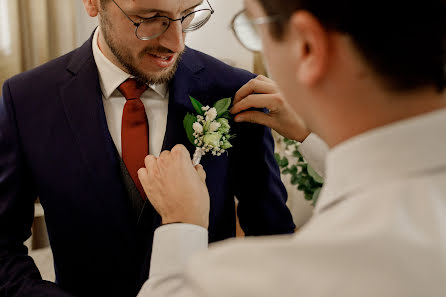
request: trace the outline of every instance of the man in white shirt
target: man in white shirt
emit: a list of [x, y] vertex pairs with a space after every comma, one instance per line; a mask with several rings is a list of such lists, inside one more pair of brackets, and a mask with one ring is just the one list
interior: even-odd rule
[[[240, 89], [232, 112], [239, 114], [236, 120], [263, 123], [289, 137], [302, 140], [306, 135], [300, 126], [285, 125], [291, 120], [295, 121], [297, 111], [307, 129], [321, 137], [330, 147], [325, 164], [325, 183], [312, 219], [296, 235], [237, 240], [216, 245], [207, 250], [207, 206], [209, 199], [204, 182], [206, 173], [199, 167], [193, 168], [184, 149], [180, 145], [156, 158], [148, 155], [145, 168], [139, 170], [139, 176], [149, 198], [162, 216], [164, 225], [155, 232], [150, 277], [138, 296], [266, 296], [340, 296], [344, 297], [371, 296], [407, 297], [446, 296], [446, 139], [444, 131], [446, 124], [445, 73], [446, 9], [444, 0], [410, 1], [363, 1], [245, 0], [246, 11], [234, 19], [234, 30], [243, 44], [252, 49], [260, 49], [263, 41], [263, 50], [272, 74], [284, 94], [268, 100]], [[271, 81], [263, 78], [263, 82], [245, 88], [252, 89], [275, 88]], [[246, 110], [252, 107], [266, 107], [271, 111], [266, 114]], [[313, 135], [303, 142], [316, 141]], [[307, 155], [311, 164], [314, 156]]]
[[[204, 26], [215, 11], [208, 0], [84, 0], [84, 6], [90, 16], [99, 18], [100, 25], [82, 46], [63, 56], [6, 80], [0, 100], [0, 296], [136, 296], [149, 275], [151, 250], [154, 231], [161, 223], [161, 218], [147, 199], [137, 174], [148, 154], [157, 155], [163, 150], [170, 150], [177, 144], [184, 144], [193, 155], [195, 148], [188, 138], [182, 121], [188, 113], [195, 113], [189, 95], [211, 107], [222, 98], [233, 97], [240, 88], [257, 76], [244, 70], [235, 68], [205, 54], [185, 46], [185, 35]], [[240, 224], [246, 235], [291, 234], [295, 228], [291, 214], [286, 205], [287, 193], [280, 179], [280, 172], [274, 158], [274, 142], [270, 130], [264, 126], [243, 123], [231, 126], [238, 137], [233, 140], [234, 149], [219, 157], [208, 154], [201, 159], [208, 174], [207, 184], [213, 202], [210, 212], [208, 240], [212, 242], [234, 237], [236, 233], [235, 195], [239, 201], [237, 212]], [[34, 202], [38, 196], [44, 209], [46, 225], [54, 259], [56, 283], [44, 281], [23, 243], [30, 237], [34, 213]]]

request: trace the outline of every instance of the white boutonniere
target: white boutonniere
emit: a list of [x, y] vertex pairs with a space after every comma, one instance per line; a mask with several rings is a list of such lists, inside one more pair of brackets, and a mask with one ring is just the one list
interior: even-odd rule
[[183, 122], [186, 133], [189, 140], [196, 148], [193, 158], [193, 164], [198, 165], [205, 154], [210, 153], [215, 156], [220, 156], [233, 146], [229, 141], [235, 136], [230, 134], [230, 126], [229, 121], [232, 117], [228, 110], [231, 104], [231, 98], [225, 98], [216, 102], [213, 107], [208, 106], [204, 106], [197, 100], [192, 97], [190, 97], [193, 106], [197, 113], [196, 115], [189, 113], [186, 115]]

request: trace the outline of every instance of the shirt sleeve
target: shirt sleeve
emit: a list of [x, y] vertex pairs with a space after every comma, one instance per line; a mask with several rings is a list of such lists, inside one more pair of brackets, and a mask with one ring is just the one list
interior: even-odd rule
[[325, 162], [326, 156], [329, 150], [329, 148], [325, 142], [319, 137], [315, 134], [311, 133], [304, 141], [299, 147], [300, 152], [304, 158], [310, 165], [321, 177], [325, 177]]
[[155, 231], [151, 261], [151, 267], [148, 281], [146, 281], [137, 297], [152, 296], [173, 296], [178, 297], [195, 296], [197, 294], [192, 292], [192, 288], [188, 286], [185, 277], [185, 270], [189, 261], [193, 256], [202, 251], [206, 251], [208, 247], [208, 231], [200, 226], [185, 224], [171, 224], [162, 226]]

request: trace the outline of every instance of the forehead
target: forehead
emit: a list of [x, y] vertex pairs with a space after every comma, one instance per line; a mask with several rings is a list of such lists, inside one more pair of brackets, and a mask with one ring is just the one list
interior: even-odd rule
[[204, 0], [137, 0], [123, 1], [121, 0], [128, 9], [133, 11], [150, 9], [168, 12], [173, 13], [178, 13], [183, 11], [191, 7], [201, 4]]

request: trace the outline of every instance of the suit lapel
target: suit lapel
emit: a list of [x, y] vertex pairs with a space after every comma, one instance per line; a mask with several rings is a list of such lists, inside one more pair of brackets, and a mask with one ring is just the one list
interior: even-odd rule
[[200, 86], [202, 83], [198, 74], [204, 67], [201, 63], [194, 58], [194, 53], [189, 49], [187, 47], [176, 73], [173, 79], [169, 85], [169, 98], [168, 117], [165, 137], [164, 140], [162, 150], [170, 150], [177, 144], [185, 144], [189, 150], [193, 152], [194, 147], [188, 141], [183, 125], [183, 119], [187, 112], [196, 113], [190, 101], [189, 96], [193, 94]]
[[93, 57], [91, 44], [92, 40], [90, 39], [80, 48], [73, 54], [72, 59], [67, 68], [72, 75], [72, 79], [60, 87], [60, 93], [67, 119], [79, 146], [80, 150], [94, 181], [101, 187], [122, 188], [122, 184], [119, 177], [119, 163], [116, 157], [114, 144], [108, 129], [102, 99], [97, 68]]

